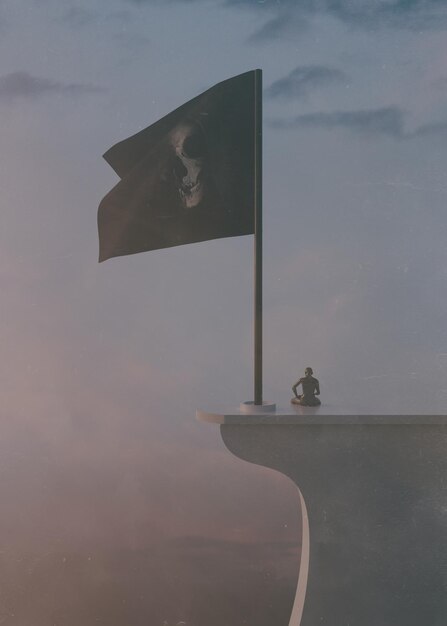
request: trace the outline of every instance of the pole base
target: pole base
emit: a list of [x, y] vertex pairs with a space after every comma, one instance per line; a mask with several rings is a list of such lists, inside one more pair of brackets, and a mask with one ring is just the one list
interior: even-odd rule
[[270, 414], [276, 412], [276, 405], [277, 404], [265, 401], [261, 405], [253, 403], [255, 401], [245, 401], [240, 404], [239, 409], [241, 413], [246, 414]]

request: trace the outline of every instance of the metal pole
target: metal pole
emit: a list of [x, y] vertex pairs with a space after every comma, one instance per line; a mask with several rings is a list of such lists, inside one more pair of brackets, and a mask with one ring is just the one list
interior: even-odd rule
[[262, 405], [263, 400], [262, 383], [262, 341], [263, 337], [262, 326], [262, 70], [256, 69], [254, 84], [255, 93], [255, 178], [254, 182], [255, 186], [254, 198], [255, 202], [254, 258], [254, 401], [255, 405]]

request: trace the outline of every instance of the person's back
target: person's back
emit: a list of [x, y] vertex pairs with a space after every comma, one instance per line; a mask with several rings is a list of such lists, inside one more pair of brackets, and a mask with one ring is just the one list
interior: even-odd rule
[[[295, 395], [295, 399], [292, 399], [292, 403], [307, 406], [317, 406], [321, 404], [320, 400], [317, 397], [320, 393], [319, 381], [312, 376], [313, 372], [312, 368], [308, 367], [305, 371], [305, 377], [300, 378], [292, 388]], [[299, 385], [301, 385], [303, 390], [303, 394], [298, 396], [296, 390]]]
[[303, 391], [303, 396], [314, 396], [319, 387], [318, 380], [311, 376], [307, 376], [300, 379]]

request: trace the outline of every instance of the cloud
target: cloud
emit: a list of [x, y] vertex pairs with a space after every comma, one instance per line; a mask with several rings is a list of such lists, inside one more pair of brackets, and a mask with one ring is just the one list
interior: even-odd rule
[[[11, 553], [6, 549], [2, 555], [2, 602], [0, 621], [6, 621], [11, 615], [19, 624], [48, 625], [48, 616], [62, 616], [65, 621], [50, 623], [79, 624], [105, 623], [111, 626], [121, 626], [125, 624], [151, 624], [171, 626], [194, 626], [238, 624], [255, 624], [262, 626], [288, 624], [294, 596], [298, 566], [296, 561], [293, 574], [284, 575], [277, 554], [266, 554], [262, 543], [257, 544], [251, 553], [231, 551], [231, 556], [237, 555], [236, 563], [225, 552], [225, 544], [219, 553], [201, 548], [199, 538], [196, 552], [178, 552], [178, 542], [151, 542], [146, 549], [123, 548], [119, 545], [106, 550], [96, 545], [75, 550], [58, 549], [42, 553]], [[115, 520], [111, 519], [108, 525], [115, 525]]]
[[447, 77], [443, 76], [432, 81], [431, 86], [438, 90], [443, 91], [447, 89]]
[[249, 40], [259, 42], [284, 36], [296, 27], [300, 28], [309, 20], [318, 16], [330, 16], [348, 25], [360, 28], [390, 28], [412, 30], [444, 30], [447, 26], [447, 8], [446, 3], [439, 0], [378, 0], [374, 2], [367, 0], [339, 0], [335, 3], [331, 0], [309, 0], [299, 3], [294, 0], [284, 0], [280, 3], [275, 0], [226, 0], [225, 5], [233, 7], [244, 7], [275, 12], [277, 17], [270, 18]]
[[121, 23], [130, 21], [130, 12], [126, 10], [117, 10], [106, 13], [98, 11], [94, 11], [89, 8], [81, 7], [70, 7], [64, 14], [61, 20], [63, 22], [74, 28], [79, 28], [101, 22], [103, 25], [105, 21], [113, 23], [116, 22]]
[[414, 137], [420, 137], [430, 135], [442, 135], [444, 136], [447, 132], [447, 121], [441, 122], [426, 124], [420, 126], [409, 136]]
[[45, 78], [33, 76], [27, 72], [17, 71], [0, 77], [0, 100], [13, 100], [21, 98], [31, 100], [46, 94], [54, 94], [74, 96], [104, 92], [103, 88], [89, 84], [77, 83], [66, 83]]
[[341, 82], [347, 79], [346, 74], [339, 70], [329, 67], [317, 65], [311, 65], [309, 66], [299, 66], [292, 71], [287, 76], [276, 81], [266, 90], [266, 96], [273, 98], [282, 98], [289, 99], [306, 96], [310, 90], [318, 87]]
[[93, 22], [97, 19], [97, 14], [90, 10], [82, 7], [72, 7], [67, 10], [63, 18], [63, 21], [74, 27], [80, 27], [84, 26]]
[[296, 561], [299, 554], [300, 546], [298, 541], [283, 540], [279, 541], [274, 540], [262, 542], [261, 550], [258, 541], [239, 541], [216, 538], [217, 537], [189, 536], [180, 536], [173, 539], [177, 553], [187, 555], [208, 554], [212, 553], [221, 555], [221, 559], [227, 558], [234, 563], [239, 558], [248, 556], [253, 559], [267, 563], [277, 561], [284, 558], [286, 559], [291, 558]]
[[437, 0], [381, 0], [375, 3], [364, 0], [363, 2], [353, 3], [349, 0], [344, 0], [329, 7], [329, 13], [338, 19], [349, 24], [365, 28], [376, 27], [388, 27], [412, 30], [426, 30], [430, 29], [441, 30], [447, 28], [447, 8], [444, 2]]
[[170, 4], [172, 5], [179, 4], [193, 4], [202, 2], [203, 3], [207, 0], [127, 0], [128, 3], [136, 5], [155, 5], [162, 6]]
[[289, 12], [284, 12], [278, 16], [267, 21], [262, 27], [249, 37], [248, 41], [251, 43], [262, 43], [274, 39], [283, 38], [291, 34], [295, 35], [297, 33], [304, 31], [308, 26], [308, 20], [303, 16], [290, 14]]
[[116, 33], [113, 37], [114, 41], [118, 44], [119, 48], [136, 53], [143, 49], [147, 48], [151, 43], [151, 39], [145, 35], [134, 32], [129, 32], [125, 31]]
[[357, 133], [372, 135], [384, 135], [396, 138], [404, 137], [403, 124], [404, 112], [397, 107], [390, 106], [382, 108], [366, 110], [323, 112], [306, 114], [298, 116], [290, 120], [271, 120], [270, 125], [275, 128], [320, 128], [329, 130], [344, 129]]
[[444, 137], [447, 133], [447, 120], [431, 123], [423, 124], [410, 131], [406, 131], [404, 125], [405, 112], [397, 106], [390, 106], [376, 109], [347, 111], [318, 112], [300, 115], [291, 119], [272, 119], [266, 122], [273, 129], [307, 129], [346, 130], [361, 135], [379, 135], [391, 137], [397, 139], [410, 139], [422, 137], [440, 135]]

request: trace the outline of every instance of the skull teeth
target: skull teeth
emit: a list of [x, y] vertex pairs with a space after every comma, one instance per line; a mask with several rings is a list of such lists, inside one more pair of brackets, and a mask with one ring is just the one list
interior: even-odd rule
[[182, 185], [182, 189], [187, 192], [190, 193], [194, 191], [200, 186], [200, 182], [192, 183], [194, 182], [187, 183], [183, 182]]
[[202, 186], [200, 182], [198, 182], [192, 185], [187, 185], [183, 184], [179, 189], [179, 193], [183, 204], [188, 208], [194, 207], [198, 205], [202, 199]]

